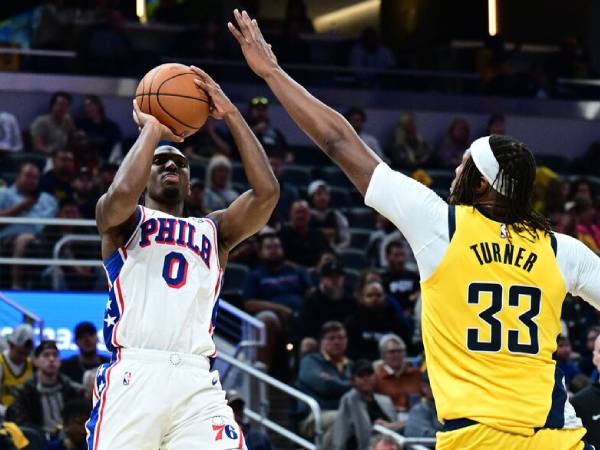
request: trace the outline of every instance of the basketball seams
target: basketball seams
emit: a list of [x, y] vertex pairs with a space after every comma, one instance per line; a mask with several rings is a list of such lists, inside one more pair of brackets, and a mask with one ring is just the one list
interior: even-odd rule
[[[161, 71], [163, 69], [160, 69], [156, 71], [156, 72], [152, 77], [150, 81], [149, 88], [150, 93], [152, 90], [152, 85], [155, 78]], [[149, 114], [153, 115], [152, 114], [152, 109], [151, 104], [152, 106], [151, 99], [150, 95], [149, 93], [148, 106]]]
[[[168, 94], [164, 94], [160, 92], [164, 84], [171, 80], [181, 76], [191, 75], [194, 76], [194, 73], [187, 72], [185, 73], [179, 73], [163, 80], [157, 89], [157, 95], [170, 95]], [[203, 99], [195, 97], [189, 97], [208, 103], [208, 95], [207, 98]], [[184, 97], [188, 97], [186, 96], [181, 96]]]
[[[156, 96], [157, 103], [161, 110], [170, 117], [182, 125], [192, 130], [199, 130], [199, 128], [194, 126], [192, 126], [183, 122], [175, 116], [168, 111], [161, 103], [160, 99], [160, 95], [164, 95], [162, 94]], [[180, 97], [182, 96], [177, 96]]]
[[138, 94], [137, 93], [136, 97], [153, 96], [151, 95], [170, 97], [178, 97], [190, 99], [202, 102], [209, 104], [208, 100], [196, 97], [177, 94], [169, 94], [161, 93], [158, 91], [151, 93], [153, 92]]

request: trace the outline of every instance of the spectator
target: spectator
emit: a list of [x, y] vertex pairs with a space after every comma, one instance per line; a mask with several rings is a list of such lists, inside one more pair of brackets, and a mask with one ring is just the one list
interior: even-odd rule
[[395, 128], [393, 141], [388, 153], [391, 164], [395, 167], [406, 169], [414, 169], [428, 165], [432, 156], [432, 150], [430, 146], [419, 132], [417, 127], [414, 113], [410, 112], [401, 113], [398, 123]]
[[351, 316], [346, 322], [349, 341], [349, 353], [352, 358], [370, 358], [378, 353], [378, 342], [383, 335], [392, 332], [401, 336], [410, 343], [411, 335], [404, 319], [398, 316], [393, 306], [387, 303], [382, 285], [378, 282], [372, 282], [365, 285], [360, 296], [356, 313]]
[[96, 189], [96, 185], [92, 173], [88, 167], [83, 166], [78, 172], [72, 182], [73, 193], [73, 197], [83, 218], [91, 219], [95, 219], [95, 207], [99, 198], [99, 194]]
[[593, 186], [588, 179], [584, 178], [580, 178], [572, 183], [570, 191], [570, 200], [574, 201], [578, 198], [583, 198], [593, 203], [595, 202], [595, 190]]
[[583, 196], [579, 196], [574, 199], [574, 204], [568, 212], [564, 225], [557, 226], [557, 230], [577, 238], [588, 246], [595, 253], [600, 254], [600, 226], [597, 220], [597, 211], [592, 201]]
[[398, 442], [393, 438], [389, 436], [380, 435], [376, 435], [371, 439], [368, 450], [402, 450], [402, 448]]
[[49, 107], [49, 113], [36, 118], [30, 128], [34, 150], [45, 156], [51, 156], [54, 151], [65, 149], [68, 143], [70, 134], [76, 130], [70, 114], [70, 108], [72, 100], [71, 95], [65, 92], [59, 91], [53, 94], [50, 100]]
[[[351, 376], [352, 362], [346, 357], [347, 339], [345, 328], [340, 322], [330, 321], [322, 325], [320, 332], [320, 352], [310, 353], [301, 358], [297, 383], [298, 389], [315, 399], [321, 408], [321, 417], [323, 436], [323, 448], [331, 448], [332, 433], [341, 397], [351, 388]], [[314, 432], [314, 418], [311, 413], [300, 424], [300, 431], [307, 436], [312, 436]], [[303, 402], [299, 407], [299, 414], [308, 414], [308, 408]]]
[[353, 46], [351, 50], [350, 59], [351, 66], [356, 69], [369, 69], [381, 71], [391, 68], [396, 64], [392, 52], [381, 44], [377, 31], [373, 28], [369, 27], [363, 31], [358, 41]]
[[558, 336], [558, 344], [556, 354], [557, 367], [561, 370], [565, 377], [565, 384], [568, 386], [576, 375], [580, 373], [580, 371], [576, 364], [571, 359], [572, 348], [568, 336]]
[[48, 443], [43, 450], [87, 450], [86, 435], [86, 431], [85, 424], [90, 415], [91, 409], [91, 403], [84, 399], [74, 399], [65, 404], [62, 412], [63, 428], [63, 432], [64, 436], [57, 440]]
[[292, 205], [290, 209], [290, 223], [283, 226], [279, 234], [285, 253], [290, 261], [308, 267], [316, 265], [321, 255], [330, 250], [330, 246], [322, 231], [316, 228], [311, 222], [311, 213], [308, 203], [304, 200], [297, 200]]
[[334, 425], [332, 450], [363, 449], [368, 446], [373, 425], [378, 424], [394, 430], [401, 428], [402, 424], [396, 421], [396, 413], [392, 402], [389, 397], [375, 393], [374, 389], [375, 383], [375, 377], [372, 365], [368, 360], [359, 360], [352, 366], [352, 382], [353, 388], [342, 397]]
[[393, 223], [379, 213], [375, 212], [375, 224], [376, 230], [373, 231], [369, 239], [366, 250], [369, 259], [374, 267], [387, 267], [387, 260], [386, 249], [388, 244], [393, 241], [400, 242], [408, 253], [408, 258], [405, 264], [407, 269], [412, 271], [416, 271], [417, 267], [415, 258], [405, 237], [396, 227]]
[[[585, 438], [587, 442], [596, 448], [600, 448], [600, 426], [597, 425], [600, 418], [600, 381], [596, 380], [594, 383], [581, 391], [572, 398], [571, 402], [578, 416], [582, 419], [583, 425], [587, 430]], [[600, 335], [594, 340], [594, 348], [592, 361], [596, 368], [600, 373]]]
[[208, 160], [218, 153], [231, 158], [231, 147], [227, 140], [226, 134], [216, 127], [216, 119], [209, 117], [204, 126], [185, 141], [186, 143], [183, 152], [190, 162], [195, 161], [199, 161], [203, 162]]
[[280, 198], [271, 218], [270, 223], [273, 226], [278, 227], [288, 220], [288, 216], [293, 203], [300, 197], [297, 189], [289, 183], [282, 179], [282, 174], [285, 163], [285, 156], [283, 152], [273, 150], [268, 155], [272, 170], [279, 182], [280, 188]]
[[324, 180], [315, 180], [309, 184], [307, 191], [312, 209], [311, 210], [311, 224], [322, 231], [333, 248], [344, 248], [348, 246], [350, 242], [350, 235], [348, 219], [338, 209], [330, 207], [331, 197], [329, 185]]
[[408, 252], [401, 242], [397, 241], [391, 241], [386, 247], [387, 270], [382, 275], [383, 285], [387, 294], [392, 295], [406, 312], [414, 312], [414, 306], [419, 294], [420, 286], [420, 279], [418, 273], [406, 269], [405, 265], [408, 259]]
[[256, 427], [253, 427], [249, 421], [246, 421], [244, 412], [245, 402], [240, 393], [234, 390], [229, 390], [226, 394], [226, 400], [233, 411], [235, 420], [243, 432], [244, 438], [246, 445], [249, 450], [272, 450], [272, 445], [270, 440], [266, 433]]
[[[32, 163], [24, 163], [20, 167], [14, 184], [9, 188], [0, 190], [0, 217], [18, 217], [49, 218], [55, 216], [57, 209], [57, 202], [49, 193], [39, 192], [40, 173], [38, 167]], [[12, 224], [0, 229], [0, 240], [2, 247], [9, 250], [14, 258], [24, 258], [29, 245], [43, 229], [43, 225]], [[21, 290], [25, 287], [21, 266], [12, 266], [12, 289]]]
[[19, 152], [23, 150], [23, 145], [20, 127], [17, 119], [13, 114], [4, 111], [0, 111], [0, 156], [5, 156], [11, 153]]
[[549, 181], [547, 185], [540, 211], [544, 216], [548, 217], [553, 227], [559, 226], [564, 226], [566, 215], [565, 209], [570, 186], [569, 181], [560, 178], [556, 178]]
[[288, 323], [293, 314], [300, 310], [303, 298], [310, 285], [307, 272], [286, 262], [285, 255], [279, 238], [274, 234], [267, 234], [260, 236], [259, 253], [260, 263], [255, 270], [248, 273], [243, 290], [244, 307], [250, 314], [255, 314], [258, 319], [265, 323], [267, 335], [266, 344], [259, 352], [259, 359], [270, 367], [275, 354], [283, 349], [283, 339], [286, 334]]
[[90, 404], [93, 403], [95, 384], [96, 383], [97, 367], [96, 369], [92, 369], [84, 371], [83, 380], [83, 387], [84, 391], [83, 394], [84, 398], [90, 402]]
[[100, 165], [101, 163], [98, 152], [91, 146], [87, 134], [82, 130], [76, 130], [71, 135], [68, 146], [68, 149], [72, 151], [76, 162], [76, 166], [80, 168], [86, 167], [90, 172], [94, 173]]
[[203, 217], [208, 215], [209, 213], [204, 207], [203, 203], [204, 199], [204, 184], [197, 178], [193, 178], [190, 182], [190, 193], [186, 199], [186, 204], [188, 211], [189, 216], [194, 217]]
[[598, 371], [593, 362], [593, 353], [596, 340], [600, 334], [600, 325], [596, 325], [588, 328], [585, 335], [586, 341], [585, 346], [580, 353], [580, 366], [581, 372], [594, 380], [598, 380]]
[[203, 203], [206, 210], [213, 211], [224, 209], [228, 207], [239, 195], [235, 190], [231, 189], [231, 176], [232, 166], [230, 161], [226, 156], [220, 155], [216, 155], [211, 158], [207, 169]]
[[326, 263], [321, 267], [318, 287], [308, 294], [302, 305], [298, 320], [300, 335], [304, 337], [316, 338], [323, 324], [335, 320], [345, 321], [356, 309], [356, 303], [352, 297], [347, 296], [345, 288], [345, 274], [343, 269], [337, 261], [331, 261]]
[[97, 353], [97, 343], [98, 339], [97, 330], [94, 324], [90, 322], [80, 322], [75, 328], [74, 332], [76, 345], [79, 349], [79, 354], [62, 361], [61, 368], [61, 373], [77, 383], [83, 383], [83, 378], [85, 371], [96, 368], [102, 364], [109, 362], [110, 359]]
[[453, 170], [461, 163], [463, 154], [470, 144], [470, 127], [467, 121], [462, 118], [456, 118], [451, 122], [446, 136], [440, 146], [437, 153], [443, 166]]
[[40, 183], [40, 190], [49, 193], [59, 202], [67, 198], [72, 196], [73, 192], [71, 184], [75, 171], [75, 165], [73, 153], [69, 150], [65, 149], [58, 149], [53, 152], [52, 159], [52, 168], [42, 176]]
[[417, 438], [424, 437], [435, 437], [437, 432], [442, 430], [442, 424], [438, 421], [434, 398], [432, 392], [428, 376], [425, 372], [422, 377], [421, 389], [423, 397], [420, 403], [413, 406], [410, 411], [404, 432], [407, 437], [412, 437]]
[[33, 374], [33, 365], [30, 356], [33, 344], [33, 330], [31, 326], [27, 324], [21, 324], [13, 329], [12, 333], [7, 340], [8, 344], [8, 349], [4, 350], [0, 355], [0, 418], [4, 415], [5, 410], [14, 402], [15, 391], [27, 381]]
[[98, 191], [101, 195], [106, 192], [113, 181], [115, 176], [118, 169], [118, 165], [113, 163], [105, 163], [99, 168], [98, 187]]
[[252, 130], [261, 143], [268, 155], [273, 151], [277, 151], [286, 154], [286, 160], [290, 163], [294, 156], [288, 153], [288, 146], [287, 141], [282, 132], [271, 124], [269, 116], [269, 101], [267, 97], [252, 97], [249, 102], [249, 107], [247, 113], [247, 121]]
[[346, 112], [345, 117], [365, 144], [375, 152], [380, 157], [385, 160], [387, 159], [376, 137], [364, 131], [364, 127], [367, 121], [367, 115], [364, 109], [356, 107], [352, 107]]
[[410, 404], [410, 397], [419, 393], [421, 388], [421, 373], [417, 368], [411, 367], [409, 362], [405, 360], [407, 351], [405, 342], [399, 336], [392, 334], [387, 334], [382, 337], [379, 342], [379, 353], [382, 359], [374, 364], [375, 375], [376, 379], [375, 390], [377, 393], [389, 396], [392, 400], [397, 411], [403, 412], [408, 411]]
[[67, 377], [60, 374], [60, 360], [57, 346], [54, 341], [44, 340], [34, 351], [34, 363], [37, 369], [37, 373], [18, 390], [13, 403], [7, 412], [7, 419], [13, 421], [19, 425], [27, 425], [43, 431], [48, 436], [55, 436], [62, 426], [62, 410], [65, 403], [73, 399], [80, 398], [82, 394], [81, 388], [76, 385]]
[[91, 94], [85, 96], [84, 101], [84, 116], [81, 120], [77, 122], [77, 127], [86, 133], [90, 141], [92, 147], [98, 151], [103, 161], [109, 161], [112, 153], [115, 152], [115, 156], [121, 154], [120, 144], [121, 146], [122, 133], [118, 124], [107, 117], [104, 105], [99, 96]]
[[506, 122], [506, 118], [504, 114], [499, 113], [494, 113], [489, 117], [485, 134], [489, 136], [493, 134], [498, 135], [506, 135], [507, 133]]

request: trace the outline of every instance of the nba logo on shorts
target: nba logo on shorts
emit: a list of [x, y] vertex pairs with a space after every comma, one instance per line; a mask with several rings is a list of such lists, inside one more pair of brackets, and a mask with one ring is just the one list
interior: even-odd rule
[[132, 376], [131, 372], [128, 371], [124, 373], [123, 381], [123, 385], [126, 386], [127, 386], [130, 384]]
[[506, 239], [508, 236], [508, 230], [506, 224], [502, 224], [500, 230], [500, 234], [501, 238]]

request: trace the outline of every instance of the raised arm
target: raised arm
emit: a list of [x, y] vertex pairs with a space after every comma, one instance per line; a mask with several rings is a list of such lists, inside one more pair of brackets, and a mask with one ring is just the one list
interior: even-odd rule
[[103, 235], [122, 225], [134, 216], [139, 199], [145, 188], [149, 175], [154, 155], [154, 151], [161, 140], [166, 140], [174, 142], [182, 142], [183, 138], [175, 135], [166, 126], [159, 123], [157, 119], [150, 115], [141, 112], [135, 100], [134, 105], [133, 117], [140, 130], [140, 135], [120, 166], [111, 185], [108, 190], [98, 201], [96, 207], [96, 219], [99, 232]]
[[235, 200], [227, 209], [215, 212], [211, 215], [217, 223], [218, 228], [220, 257], [223, 264], [227, 257], [228, 252], [239, 243], [255, 233], [267, 223], [279, 199], [279, 184], [271, 168], [264, 150], [256, 137], [252, 132], [238, 109], [227, 97], [216, 82], [207, 74], [199, 68], [192, 66], [192, 70], [199, 76], [195, 81], [198, 87], [206, 91], [211, 99], [212, 115], [217, 118], [225, 121], [232, 135], [240, 154], [247, 178], [251, 188]]
[[239, 29], [228, 22], [229, 29], [239, 43], [250, 68], [259, 76], [265, 80], [282, 105], [298, 125], [346, 174], [361, 193], [365, 194], [374, 170], [382, 160], [371, 149], [366, 146], [343, 116], [317, 99], [287, 74], [279, 65], [270, 45], [265, 40], [255, 20], [251, 19], [245, 11], [240, 13], [236, 9], [234, 13]]

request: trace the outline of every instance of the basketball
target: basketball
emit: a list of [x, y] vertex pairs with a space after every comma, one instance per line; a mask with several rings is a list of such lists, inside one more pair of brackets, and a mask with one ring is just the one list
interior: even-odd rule
[[199, 130], [206, 121], [209, 113], [209, 99], [206, 93], [197, 87], [192, 79], [198, 77], [189, 67], [182, 64], [168, 63], [157, 66], [149, 71], [142, 79], [137, 87], [135, 97], [142, 112], [152, 115], [178, 135], [189, 136]]

